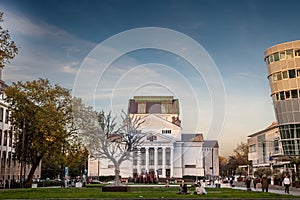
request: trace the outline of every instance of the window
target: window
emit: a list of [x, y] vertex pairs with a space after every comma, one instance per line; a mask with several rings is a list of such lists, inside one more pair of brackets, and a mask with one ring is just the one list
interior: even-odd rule
[[158, 165], [162, 165], [162, 148], [158, 148], [158, 153], [157, 151], [158, 155]]
[[275, 74], [273, 74], [273, 80], [274, 82], [277, 81], [277, 75]]
[[287, 50], [286, 53], [286, 58], [288, 59], [293, 58], [293, 50], [291, 49], [289, 50]]
[[293, 98], [298, 98], [298, 91], [296, 90], [291, 90], [292, 99]]
[[290, 91], [285, 91], [285, 98], [287, 99], [291, 98], [290, 93]]
[[[287, 79], [288, 78], [288, 74], [287, 71], [283, 71], [282, 73], [282, 77], [283, 79]], [[299, 72], [300, 74], [300, 71]]]
[[295, 57], [300, 57], [300, 49], [296, 49], [295, 52]]
[[185, 165], [185, 168], [196, 168], [196, 165]]
[[300, 70], [297, 70], [297, 77], [300, 77]]
[[276, 93], [276, 100], [279, 100], [279, 95], [280, 94]]
[[141, 165], [145, 165], [145, 158], [146, 150], [147, 149], [143, 148], [141, 150]]
[[279, 53], [277, 52], [278, 53], [274, 53], [274, 61], [279, 61]]
[[286, 59], [285, 51], [283, 51], [279, 53], [280, 60], [282, 60]]
[[275, 138], [274, 141], [274, 153], [277, 154], [279, 153], [279, 138]]
[[165, 151], [166, 155], [166, 165], [170, 165], [170, 155], [171, 151], [170, 148], [166, 148], [166, 153]]
[[5, 123], [8, 123], [9, 119], [9, 111], [10, 110], [6, 109], [5, 118]]
[[265, 58], [265, 61], [268, 65], [270, 63], [269, 60], [269, 56]]
[[277, 74], [277, 80], [279, 80], [277, 81], [282, 80], [281, 72], [280, 72], [278, 73]]
[[12, 137], [12, 132], [13, 131], [9, 130], [9, 147], [13, 146], [12, 145], [12, 141], [13, 137], [12, 139], [13, 135]]
[[284, 100], [285, 99], [283, 90], [281, 93], [280, 91], [280, 100]]
[[136, 148], [133, 152], [133, 165], [136, 166], [137, 165], [138, 155], [137, 149]]
[[295, 78], [296, 77], [295, 74], [295, 70], [294, 69], [292, 70], [287, 71], [289, 72], [289, 78]]
[[165, 134], [171, 134], [171, 130], [162, 130], [162, 133]]
[[154, 165], [154, 148], [150, 148], [149, 151], [149, 165]]
[[2, 129], [0, 129], [0, 147], [2, 144]]
[[269, 56], [269, 61], [270, 63], [274, 62], [274, 59], [273, 54]]
[[7, 146], [7, 145], [8, 131], [6, 130], [5, 129], [4, 133], [3, 146]]
[[0, 108], [0, 122], [3, 122], [4, 109], [2, 108]]
[[256, 144], [251, 145], [249, 147], [249, 151], [250, 153], [255, 152], [256, 152]]

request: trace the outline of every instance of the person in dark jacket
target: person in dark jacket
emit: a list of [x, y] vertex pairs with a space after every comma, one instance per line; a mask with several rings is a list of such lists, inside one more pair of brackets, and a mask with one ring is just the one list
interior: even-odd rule
[[249, 175], [246, 179], [245, 183], [246, 185], [247, 191], [251, 191], [251, 178]]
[[266, 174], [264, 174], [261, 181], [262, 188], [262, 192], [266, 191], [267, 193], [268, 191], [269, 182]]

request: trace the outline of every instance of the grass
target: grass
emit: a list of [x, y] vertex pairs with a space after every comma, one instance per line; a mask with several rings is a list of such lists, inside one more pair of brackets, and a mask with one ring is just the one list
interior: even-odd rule
[[[145, 198], [165, 198], [182, 199], [186, 198], [190, 199], [209, 198], [218, 198], [222, 199], [231, 198], [236, 198], [240, 199], [245, 198], [263, 198], [267, 199], [278, 198], [294, 198], [294, 196], [269, 193], [253, 192], [255, 191], [250, 192], [239, 190], [232, 189], [228, 188], [207, 188], [208, 195], [195, 195], [191, 194], [183, 195], [176, 194], [178, 190], [177, 188], [130, 188], [131, 192], [101, 192], [101, 188], [36, 188], [34, 189], [27, 189], [5, 190], [0, 190], [0, 199], [39, 199], [52, 198], [56, 199], [63, 198], [121, 198], [131, 199], [138, 198], [140, 199]], [[193, 193], [192, 189], [189, 190]]]

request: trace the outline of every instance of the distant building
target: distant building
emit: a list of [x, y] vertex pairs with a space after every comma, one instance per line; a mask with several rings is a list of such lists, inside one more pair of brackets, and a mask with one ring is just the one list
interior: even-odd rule
[[296, 41], [288, 42], [273, 46], [267, 49], [264, 54], [267, 67], [268, 75], [271, 91], [271, 96], [273, 100], [275, 114], [277, 119], [280, 136], [279, 142], [281, 143], [284, 155], [295, 156], [300, 156], [300, 91], [299, 93], [300, 85], [300, 40]]
[[[196, 133], [182, 133], [181, 122], [179, 112], [179, 100], [172, 97], [174, 96], [136, 96], [129, 101], [128, 111], [131, 117], [139, 117], [144, 120], [140, 127], [142, 131], [148, 134], [145, 138], [139, 151], [134, 153], [132, 160], [124, 162], [121, 166], [121, 177], [134, 177], [148, 173], [153, 173], [161, 178], [181, 178], [184, 176], [219, 176], [219, 147], [217, 141], [205, 141], [202, 134]], [[108, 160], [90, 160], [89, 165], [88, 176], [98, 176], [114, 175], [114, 170], [113, 166]]]

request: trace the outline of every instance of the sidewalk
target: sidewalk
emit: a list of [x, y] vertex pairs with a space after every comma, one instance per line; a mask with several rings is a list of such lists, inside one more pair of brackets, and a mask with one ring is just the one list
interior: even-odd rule
[[[300, 189], [296, 188], [290, 188], [289, 194], [295, 196], [300, 196]], [[269, 188], [268, 192], [272, 193], [281, 194], [285, 194], [283, 186], [281, 190], [281, 188], [279, 189], [271, 189]], [[246, 187], [232, 187], [232, 189], [246, 190]], [[255, 188], [257, 189], [251, 188], [252, 191], [255, 191], [262, 192], [262, 189], [260, 188]], [[288, 195], [287, 193], [286, 195]]]

